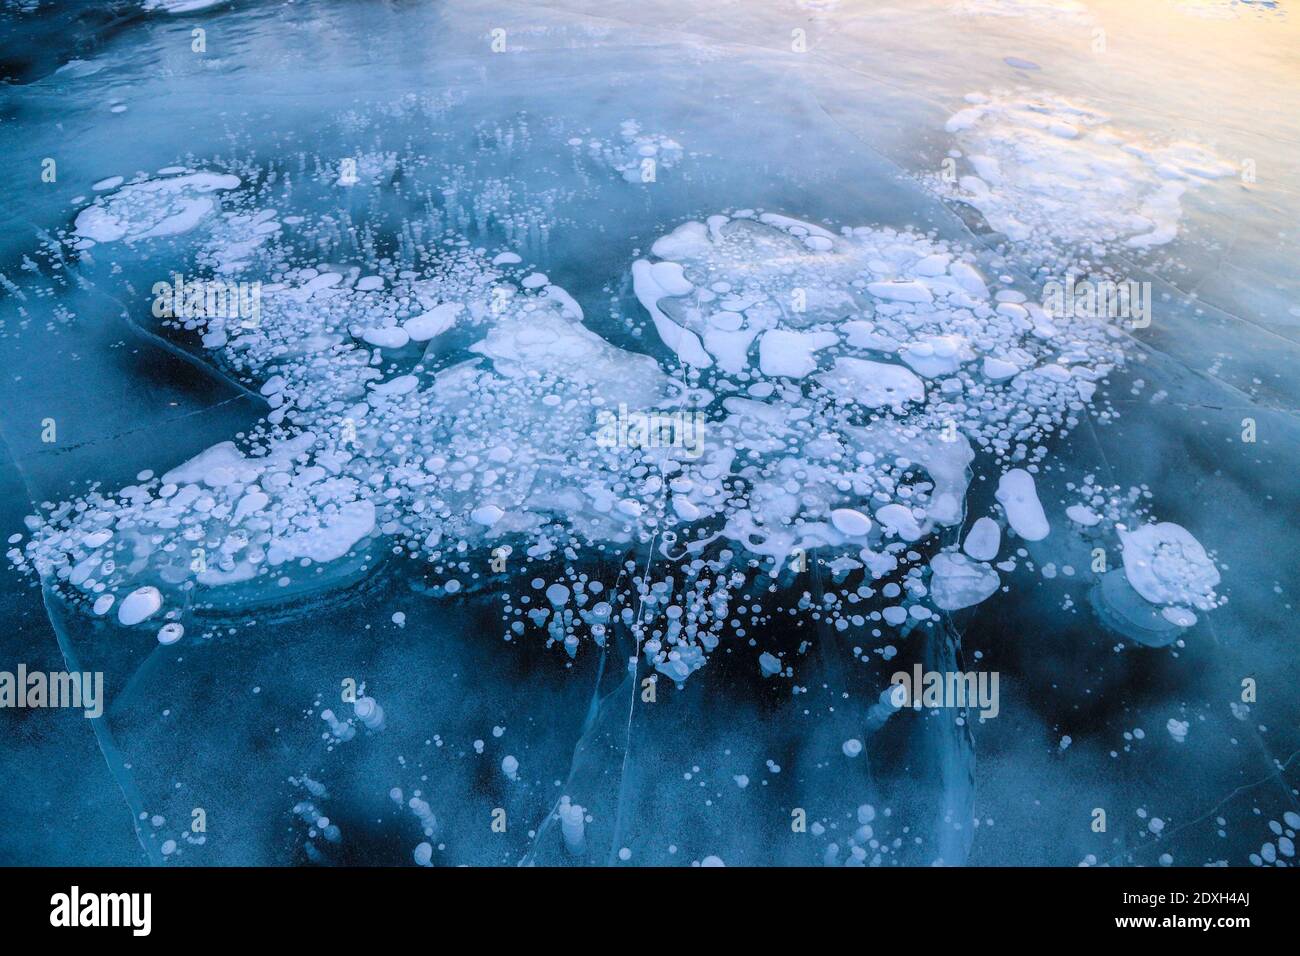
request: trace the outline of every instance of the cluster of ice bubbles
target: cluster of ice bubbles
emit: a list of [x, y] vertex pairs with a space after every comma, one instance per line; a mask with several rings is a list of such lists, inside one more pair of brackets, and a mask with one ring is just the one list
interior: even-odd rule
[[591, 158], [616, 172], [627, 182], [651, 182], [657, 180], [660, 170], [671, 169], [682, 160], [684, 153], [682, 146], [673, 139], [662, 134], [644, 132], [636, 120], [626, 120], [620, 126], [618, 138], [611, 140], [575, 137], [569, 140], [569, 145], [577, 149], [585, 148]]
[[1198, 143], [1180, 141], [1151, 145], [1115, 126], [1107, 115], [1088, 105], [1054, 94], [1019, 89], [967, 94], [965, 107], [949, 118], [944, 128], [955, 140], [949, 177], [931, 182], [939, 193], [975, 206], [991, 228], [1033, 253], [1073, 262], [1081, 257], [1104, 258], [1110, 249], [1144, 250], [1168, 244], [1177, 235], [1186, 193], [1235, 173], [1235, 168]]
[[[503, 566], [562, 569], [532, 582], [545, 595], [504, 602], [510, 635], [538, 628], [573, 656], [586, 639], [602, 645], [611, 626], [629, 628], [650, 664], [672, 680], [684, 681], [736, 625], [735, 597], [763, 578], [770, 592], [794, 594], [794, 609], [842, 629], [913, 629], [990, 598], [1017, 563], [1004, 537], [1040, 541], [1053, 530], [1034, 481], [1054, 443], [1088, 417], [1113, 418], [1098, 387], [1124, 361], [1130, 332], [1108, 319], [1049, 312], [1005, 276], [989, 277], [972, 251], [919, 233], [871, 225], [833, 230], [778, 214], [742, 209], [681, 224], [630, 266], [633, 290], [664, 346], [651, 356], [619, 347], [590, 329], [575, 298], [509, 251], [495, 253], [448, 232], [421, 269], [383, 262], [304, 264], [292, 241], [306, 219], [257, 206], [233, 172], [181, 169], [109, 188], [77, 217], [72, 243], [81, 249], [196, 231], [200, 261], [233, 278], [264, 278], [258, 318], [206, 314], [167, 320], [203, 346], [214, 364], [258, 389], [267, 415], [246, 434], [128, 487], [43, 506], [8, 557], [100, 615], [180, 641], [182, 607], [228, 607], [339, 584], [369, 571], [387, 550], [421, 563], [428, 592], [441, 596], [484, 584]], [[1120, 499], [1087, 480], [1069, 518], [1070, 533], [1122, 537], [1124, 569], [1094, 590], [1099, 615], [1113, 628], [1146, 643], [1163, 644], [1219, 601], [1215, 564], [1187, 530], [1111, 506]], [[997, 505], [958, 542], [973, 470], [997, 477]], [[583, 568], [582, 553], [630, 555], [638, 548], [652, 552], [652, 566], [626, 560], [617, 583], [594, 580]], [[816, 606], [797, 582], [814, 561], [834, 582]], [[949, 126], [968, 130], [999, 114], [987, 97]], [[1023, 136], [1024, 109], [1005, 109], [1004, 136]], [[997, 194], [1025, 205], [1025, 190]]]

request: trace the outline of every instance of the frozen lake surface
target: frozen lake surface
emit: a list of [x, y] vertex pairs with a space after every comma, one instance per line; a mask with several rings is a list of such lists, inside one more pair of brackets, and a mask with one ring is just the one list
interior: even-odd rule
[[[1240, 0], [799, 0], [504, 3], [0, 0], [0, 144], [12, 173], [0, 182], [0, 530], [7, 556], [0, 584], [3, 863], [505, 865], [1293, 865], [1300, 814], [1300, 654], [1296, 653], [1300, 174], [1300, 29], [1286, 4]], [[17, 669], [103, 673], [102, 715], [4, 696]]]

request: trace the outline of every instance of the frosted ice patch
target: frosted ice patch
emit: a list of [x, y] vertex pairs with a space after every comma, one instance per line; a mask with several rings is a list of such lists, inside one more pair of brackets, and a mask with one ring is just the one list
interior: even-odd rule
[[159, 10], [173, 14], [183, 14], [201, 11], [228, 2], [228, 0], [143, 0], [143, 9], [148, 10]]
[[157, 633], [157, 639], [159, 644], [166, 645], [170, 645], [178, 642], [184, 635], [184, 626], [176, 622], [172, 622], [162, 626]]
[[[616, 172], [626, 181], [632, 183], [649, 183], [657, 181], [661, 171], [673, 169], [684, 155], [682, 146], [673, 139], [663, 134], [643, 132], [640, 124], [632, 119], [621, 123], [618, 137], [609, 140], [594, 138], [585, 141], [587, 151], [592, 159]], [[577, 149], [585, 144], [581, 138], [575, 138], [569, 142]]]
[[818, 376], [818, 382], [844, 402], [856, 403], [871, 408], [893, 407], [900, 408], [911, 402], [924, 402], [926, 395], [924, 383], [906, 367], [851, 357], [839, 357], [831, 370]]
[[936, 606], [944, 610], [956, 610], [979, 604], [995, 593], [1000, 585], [999, 574], [987, 564], [973, 561], [964, 555], [953, 552], [942, 552], [931, 559], [931, 595]]
[[802, 378], [816, 369], [817, 363], [814, 356], [817, 351], [835, 344], [839, 340], [832, 332], [804, 333], [781, 330], [774, 330], [763, 334], [759, 342], [759, 366], [764, 375], [778, 377]]
[[991, 561], [996, 558], [1000, 549], [1001, 537], [1001, 530], [997, 522], [988, 517], [981, 517], [975, 521], [967, 535], [963, 547], [966, 554], [978, 561]]
[[1101, 517], [1091, 509], [1085, 506], [1076, 504], [1069, 506], [1066, 510], [1066, 514], [1069, 519], [1082, 527], [1092, 527], [1096, 525], [1101, 521]]
[[[817, 550], [833, 575], [867, 581], [930, 571], [938, 610], [968, 606], [996, 590], [997, 525], [985, 518], [968, 535], [966, 553], [929, 562], [936, 530], [962, 522], [972, 466], [997, 467], [1020, 447], [1063, 432], [1080, 407], [1074, 376], [1059, 360], [1056, 341], [1069, 342], [1069, 369], [1113, 368], [1124, 360], [1120, 345], [1096, 323], [1062, 315], [1046, 336], [1015, 291], [991, 289], [968, 252], [917, 233], [872, 226], [839, 230], [768, 211], [680, 224], [632, 265], [633, 290], [654, 325], [656, 358], [619, 348], [586, 327], [579, 303], [543, 275], [511, 285], [497, 267], [520, 264], [484, 250], [450, 243], [428, 273], [386, 273], [366, 283], [364, 265], [277, 266], [255, 329], [216, 316], [189, 324], [219, 361], [255, 380], [269, 407], [265, 421], [238, 442], [222, 442], [121, 496], [87, 495], [84, 508], [55, 506], [25, 547], [33, 568], [86, 595], [154, 581], [219, 602], [218, 590], [322, 586], [368, 569], [371, 556], [388, 548], [425, 561], [434, 593], [458, 594], [466, 577], [458, 564], [508, 538], [516, 553], [545, 559], [557, 551], [649, 540], [684, 564], [671, 599], [716, 609], [685, 628], [668, 603], [646, 597], [646, 663], [675, 682], [690, 676], [719, 642], [733, 582], [704, 572], [747, 554], [772, 575]], [[528, 619], [573, 657], [584, 637], [603, 642], [611, 611], [596, 612], [570, 581], [542, 583], [549, 601], [529, 608]], [[244, 210], [218, 218], [201, 251], [215, 261], [256, 223], [280, 225], [267, 210]], [[895, 627], [932, 618], [925, 603], [900, 604], [893, 586], [883, 619]], [[281, 233], [269, 230], [240, 257], [275, 258]], [[648, 442], [650, 421], [673, 422], [667, 445]], [[1018, 371], [997, 382], [985, 374], [989, 362], [1004, 362]], [[411, 347], [445, 334], [456, 341], [442, 350]], [[1014, 501], [1008, 509], [1012, 526], [1033, 534]]]
[[329, 562], [343, 557], [374, 530], [376, 510], [371, 501], [346, 501], [339, 505], [327, 504], [311, 515], [299, 519], [298, 530], [275, 535], [266, 548], [266, 561], [273, 566], [292, 560], [307, 559], [314, 562]]
[[461, 303], [443, 303], [404, 322], [402, 328], [413, 342], [424, 342], [434, 338], [453, 327], [459, 315], [465, 310]]
[[871, 529], [872, 523], [868, 517], [856, 509], [842, 508], [833, 510], [830, 515], [833, 524], [838, 531], [850, 537], [858, 537], [866, 535]]
[[963, 363], [974, 358], [974, 354], [964, 339], [957, 335], [933, 335], [922, 337], [917, 341], [903, 345], [897, 354], [917, 373], [927, 378], [934, 378], [955, 373]]
[[143, 586], [131, 592], [118, 606], [118, 620], [124, 626], [132, 626], [140, 623], [157, 613], [162, 605], [162, 598], [158, 589], [151, 586]]
[[881, 299], [917, 303], [927, 303], [933, 301], [933, 295], [924, 283], [916, 281], [906, 281], [892, 280], [868, 283], [867, 288], [872, 295]]
[[1155, 145], [1113, 128], [1107, 115], [1056, 95], [1001, 92], [970, 95], [967, 106], [950, 117], [946, 124], [971, 168], [953, 186], [934, 180], [938, 192], [976, 207], [995, 230], [1016, 241], [1029, 241], [1098, 252], [1110, 246], [1145, 248], [1166, 244], [1177, 236], [1184, 192], [1212, 180], [1231, 175], [1235, 169], [1204, 147], [1184, 142]]
[[77, 236], [96, 242], [131, 241], [182, 234], [193, 229], [217, 209], [213, 192], [236, 189], [242, 183], [238, 176], [206, 172], [189, 174], [128, 184], [97, 200], [78, 214], [74, 226]]
[[1006, 472], [1001, 476], [995, 496], [1006, 512], [1008, 522], [1017, 534], [1029, 541], [1037, 541], [1049, 536], [1050, 527], [1038, 497], [1034, 477], [1023, 469], [1016, 468]]
[[1217, 603], [1215, 589], [1220, 582], [1220, 573], [1200, 543], [1182, 526], [1169, 522], [1145, 525], [1133, 531], [1120, 531], [1125, 575], [1132, 586], [1145, 600], [1158, 605], [1189, 605], [1203, 611], [1213, 610]]
[[893, 503], [882, 507], [876, 511], [876, 519], [886, 528], [905, 541], [909, 542], [918, 540], [924, 533], [914, 514], [910, 508], [901, 504]]
[[412, 337], [405, 328], [392, 327], [366, 329], [361, 331], [361, 337], [366, 343], [380, 348], [391, 349], [399, 349], [405, 346], [411, 341]]

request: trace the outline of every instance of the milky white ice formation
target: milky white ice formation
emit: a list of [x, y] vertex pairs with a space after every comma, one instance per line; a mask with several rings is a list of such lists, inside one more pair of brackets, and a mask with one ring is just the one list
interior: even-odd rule
[[585, 147], [592, 158], [615, 171], [626, 181], [635, 183], [657, 181], [660, 171], [673, 168], [684, 157], [681, 145], [671, 138], [661, 134], [643, 133], [640, 124], [634, 120], [627, 120], [621, 124], [618, 138], [614, 140], [572, 138], [569, 145], [576, 147]]
[[118, 606], [118, 614], [119, 622], [125, 626], [131, 626], [139, 623], [154, 615], [162, 607], [162, 599], [158, 589], [150, 586], [143, 586], [133, 591], [124, 598]]
[[953, 135], [968, 168], [948, 193], [978, 208], [992, 228], [1013, 240], [1099, 254], [1111, 245], [1142, 249], [1169, 243], [1177, 235], [1184, 193], [1201, 185], [1232, 174], [1235, 170], [1204, 147], [1184, 141], [1154, 146], [1114, 128], [1106, 114], [1054, 94], [1019, 91], [968, 94], [967, 106], [949, 118], [945, 128]]
[[181, 14], [201, 11], [229, 1], [227, 0], [144, 0], [144, 10], [160, 10], [174, 14]]
[[161, 178], [148, 179], [122, 186], [84, 209], [76, 218], [75, 229], [85, 245], [101, 242], [134, 241], [181, 234], [190, 231], [217, 209], [214, 192], [236, 189], [242, 183], [238, 176], [208, 172], [195, 172]]
[[978, 561], [990, 561], [996, 558], [1000, 548], [1001, 538], [1001, 528], [993, 519], [986, 516], [976, 520], [967, 535], [963, 547], [966, 554]]
[[1220, 584], [1220, 573], [1200, 543], [1182, 526], [1168, 521], [1143, 526], [1131, 531], [1121, 531], [1124, 570], [1130, 584], [1145, 599], [1153, 604], [1190, 606], [1206, 612], [1217, 605], [1215, 589]]
[[[1027, 470], [1049, 453], [1044, 441], [1087, 415], [1099, 381], [1124, 358], [1125, 334], [1104, 319], [1051, 316], [1015, 288], [993, 288], [970, 252], [916, 233], [876, 227], [831, 229], [781, 214], [744, 210], [681, 224], [630, 266], [634, 292], [656, 332], [655, 356], [617, 347], [588, 328], [580, 304], [514, 253], [492, 252], [449, 237], [427, 268], [379, 274], [356, 265], [293, 265], [280, 249], [293, 218], [235, 203], [207, 210], [199, 260], [218, 273], [266, 275], [258, 323], [217, 316], [173, 320], [179, 331], [198, 338], [219, 366], [253, 385], [268, 402], [264, 420], [248, 433], [112, 495], [95, 492], [29, 519], [33, 537], [10, 558], [107, 611], [114, 600], [136, 624], [142, 587], [169, 597], [194, 590], [216, 604], [227, 587], [271, 595], [280, 587], [364, 572], [385, 549], [422, 561], [435, 592], [457, 593], [474, 574], [466, 559], [501, 546], [527, 560], [647, 542], [670, 569], [638, 587], [637, 610], [583, 575], [536, 583], [545, 600], [505, 605], [516, 635], [531, 622], [573, 656], [585, 635], [602, 644], [608, 627], [621, 623], [638, 633], [648, 663], [676, 681], [690, 676], [722, 639], [734, 588], [745, 582], [735, 558], [775, 578], [812, 559], [823, 561], [853, 600], [832, 594], [821, 612], [840, 629], [852, 620], [897, 628], [982, 601], [996, 591], [1000, 527], [989, 517], [976, 522], [962, 552], [937, 554], [933, 538], [962, 523], [972, 468], [1005, 472], [997, 496], [1008, 524], [1027, 541], [1045, 537], [1049, 526]], [[119, 239], [156, 230], [187, 191], [186, 174], [121, 187], [92, 205], [120, 224]], [[627, 412], [699, 416], [698, 445], [644, 441], [600, 423]], [[884, 595], [890, 606], [857, 614], [848, 605]], [[226, 190], [234, 178], [212, 172], [198, 183]], [[765, 675], [783, 672], [778, 657], [761, 657]]]
[[[474, 250], [453, 245], [434, 275], [399, 277], [382, 290], [358, 282], [359, 270], [287, 269], [281, 281], [264, 285], [260, 322], [250, 329], [238, 319], [211, 317], [184, 320], [221, 365], [257, 382], [270, 408], [263, 426], [244, 443], [222, 442], [160, 476], [110, 496], [92, 494], [76, 509], [70, 502], [51, 511], [35, 564], [91, 596], [145, 580], [152, 586], [212, 588], [252, 581], [273, 581], [296, 566], [326, 564], [363, 551], [382, 535], [433, 561], [461, 546], [515, 533], [534, 533], [534, 553], [553, 548], [540, 528], [558, 514], [590, 540], [627, 541], [635, 531], [645, 488], [628, 486], [629, 450], [597, 447], [595, 415], [603, 407], [651, 408], [670, 402], [671, 382], [651, 358], [616, 349], [581, 325], [581, 311], [564, 291], [550, 285], [526, 289], [498, 281], [499, 273]], [[223, 251], [235, 243], [254, 256], [267, 234], [261, 214], [226, 218], [215, 226], [211, 244]], [[454, 332], [465, 336], [461, 360], [436, 368], [423, 364], [425, 343]], [[160, 198], [154, 209], [133, 208], [132, 222], [155, 221], [174, 192], [144, 190]], [[423, 324], [403, 341], [382, 335], [432, 315], [438, 328]]]
[[1050, 527], [1037, 494], [1036, 485], [1032, 475], [1024, 469], [1016, 468], [1002, 474], [995, 496], [1005, 510], [1009, 524], [1022, 537], [1030, 541], [1042, 540], [1050, 533]]
[[992, 595], [1000, 585], [999, 574], [987, 564], [973, 561], [964, 555], [954, 552], [942, 552], [934, 557], [930, 563], [932, 574], [931, 592], [935, 605], [943, 610], [956, 610], [980, 603]]
[[573, 856], [581, 856], [585, 851], [585, 808], [571, 801], [566, 794], [561, 799], [557, 812], [561, 825], [561, 831], [564, 844], [568, 853]]
[[[1051, 423], [1071, 423], [1093, 397], [1093, 384], [1122, 359], [1122, 338], [1115, 329], [1070, 318], [1065, 328], [1013, 289], [992, 296], [984, 276], [956, 250], [914, 234], [865, 227], [832, 231], [788, 217], [744, 211], [684, 224], [652, 245], [653, 257], [633, 263], [634, 290], [689, 381], [716, 394], [727, 415], [712, 425], [706, 463], [724, 454], [728, 472], [743, 477], [747, 498], [691, 497], [691, 515], [709, 518], [722, 503], [723, 534], [752, 553], [769, 556], [779, 567], [791, 554], [820, 549], [838, 572], [862, 569], [867, 581], [897, 574], [918, 585], [920, 570], [908, 561], [909, 545], [962, 520], [968, 472], [980, 451], [994, 461], [1023, 461]], [[982, 601], [998, 587], [997, 572], [955, 555], [929, 567], [947, 610]], [[1046, 519], [1018, 495], [1008, 499], [1014, 518], [1034, 541], [1045, 535]], [[997, 526], [980, 525], [980, 553], [998, 548]], [[905, 607], [882, 619], [907, 620]]]

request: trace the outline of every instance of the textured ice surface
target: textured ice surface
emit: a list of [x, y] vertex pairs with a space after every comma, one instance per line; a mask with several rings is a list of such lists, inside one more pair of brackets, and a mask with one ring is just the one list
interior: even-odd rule
[[[189, 232], [216, 209], [216, 202], [209, 194], [222, 190], [229, 190], [241, 185], [237, 176], [206, 173], [193, 173], [140, 181], [116, 188], [106, 199], [98, 200], [78, 214], [74, 224], [76, 233], [90, 242], [134, 241]], [[96, 188], [111, 189], [118, 176], [96, 184]]]
[[[85, 860], [66, 820], [86, 804], [103, 862], [493, 864], [1291, 863], [1297, 715], [1293, 642], [1296, 287], [1287, 264], [1294, 247], [1294, 87], [1278, 62], [1295, 29], [1280, 12], [1219, 22], [1114, 3], [925, 3], [609, 4], [548, 9], [164, 4], [93, 46], [61, 46], [59, 12], [5, 13], [52, 54], [12, 63], [17, 116], [0, 134], [18, 164], [57, 160], [57, 179], [0, 186], [24, 229], [0, 239], [0, 349], [10, 656], [103, 669], [110, 705], [102, 718], [16, 736], [5, 815], [31, 825], [0, 837], [4, 860]], [[914, 669], [999, 673], [997, 711], [902, 702], [890, 675]], [[1045, 283], [1152, 282], [1150, 325], [1049, 304]], [[227, 290], [224, 308], [156, 309], [158, 283]], [[1201, 68], [1208, 48], [1231, 60], [1219, 74]], [[209, 27], [206, 53], [191, 49], [194, 26]]]
[[1154, 147], [1114, 131], [1107, 116], [1058, 96], [1023, 92], [967, 95], [967, 106], [950, 117], [944, 128], [954, 135], [972, 171], [959, 177], [955, 193], [982, 212], [991, 227], [1013, 239], [1066, 246], [1083, 253], [1100, 253], [1108, 243], [1117, 242], [1134, 249], [1167, 244], [1177, 235], [1183, 193], [1206, 182], [1232, 175], [1236, 169], [1202, 146], [1180, 141]]
[[1089, 23], [1092, 18], [1087, 6], [1079, 0], [958, 0], [953, 9], [959, 14], [977, 16], [1057, 20], [1075, 23]]

